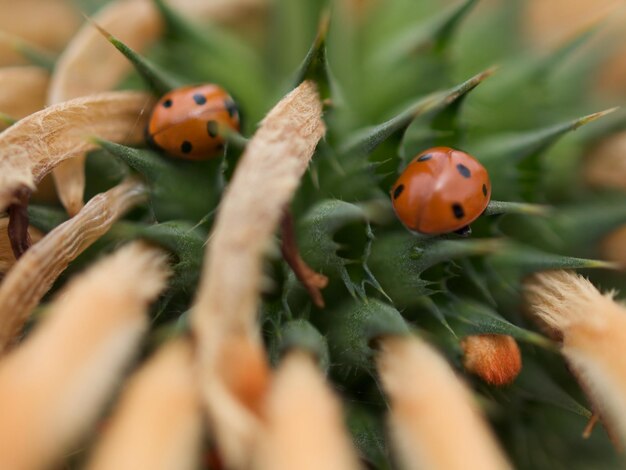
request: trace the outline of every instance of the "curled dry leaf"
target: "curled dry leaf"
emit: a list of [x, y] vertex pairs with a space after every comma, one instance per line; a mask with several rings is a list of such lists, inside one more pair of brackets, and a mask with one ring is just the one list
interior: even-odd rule
[[158, 250], [139, 243], [134, 243], [117, 251], [74, 279], [55, 302], [39, 327], [22, 345], [0, 362], [0, 413], [3, 417], [0, 423], [0, 468], [13, 469], [53, 468], [55, 461], [63, 455], [95, 421], [108, 400], [129, 361], [133, 356], [148, 325], [146, 312], [149, 302], [153, 300], [164, 286], [167, 275], [165, 255]]
[[0, 134], [0, 210], [4, 210], [11, 204], [19, 202], [15, 197], [22, 188], [34, 189], [37, 183], [58, 164], [64, 160], [96, 148], [96, 144], [89, 140], [89, 136], [97, 136], [111, 141], [133, 143], [142, 141], [146, 115], [145, 111], [150, 107], [152, 98], [143, 92], [109, 92], [77, 99], [51, 106], [23, 119]]
[[[6, 272], [14, 265], [16, 261], [8, 235], [8, 226], [9, 218], [2, 218], [0, 221], [0, 280]], [[38, 230], [30, 226], [28, 230], [31, 241], [34, 243], [38, 242], [42, 238], [43, 234]]]
[[128, 180], [106, 192], [96, 196], [73, 218], [55, 228], [27, 251], [12, 268], [0, 285], [0, 352], [6, 350], [19, 334], [30, 313], [60, 274], [65, 270], [69, 263], [110, 228], [110, 226], [130, 208], [146, 199], [146, 189], [144, 185], [134, 180]]
[[[243, 154], [219, 210], [213, 233], [206, 252], [204, 268], [197, 300], [193, 310], [192, 323], [199, 344], [204, 396], [220, 449], [228, 467], [243, 468], [250, 457], [251, 444], [258, 432], [259, 422], [257, 414], [246, 405], [247, 398], [230, 386], [221, 363], [231, 369], [241, 367], [240, 374], [247, 373], [245, 361], [241, 360], [234, 366], [223, 352], [231, 350], [232, 342], [246, 345], [242, 350], [258, 364], [265, 364], [266, 360], [259, 339], [256, 315], [260, 285], [263, 252], [272, 237], [282, 215], [283, 209], [292, 196], [325, 129], [321, 118], [322, 108], [315, 85], [307, 80], [280, 101], [264, 120]], [[252, 385], [264, 382], [260, 379]]]
[[[87, 21], [73, 38], [57, 61], [48, 94], [48, 104], [54, 104], [80, 97], [113, 89], [132, 69], [130, 62], [112, 46], [92, 24]], [[112, 33], [131, 47], [139, 51], [158, 38], [162, 29], [162, 22], [151, 0], [117, 0], [109, 4], [93, 17], [93, 21]], [[53, 175], [57, 192], [62, 203], [72, 217], [82, 208], [85, 186], [85, 176], [84, 171], [86, 154], [84, 153], [60, 163], [53, 171]]]
[[621, 439], [622, 443], [626, 443], [626, 309], [613, 300], [613, 294], [602, 294], [586, 279], [574, 273], [566, 271], [553, 271], [534, 275], [525, 283], [525, 296], [531, 315], [546, 325], [562, 339], [562, 352], [579, 382], [590, 398], [594, 409], [611, 431]]
[[[0, 68], [0, 112], [15, 119], [20, 119], [26, 116], [42, 109], [45, 105], [46, 96], [49, 79], [49, 74], [45, 69], [34, 66], [18, 66], [10, 67]], [[0, 130], [7, 126], [0, 122]]]
[[10, 33], [49, 50], [60, 51], [74, 33], [81, 21], [80, 12], [72, 2], [43, 0], [0, 0], [0, 31]]
[[464, 353], [463, 363], [466, 370], [478, 376], [487, 383], [496, 386], [501, 386], [509, 384], [514, 381], [521, 371], [522, 361], [519, 347], [515, 339], [507, 335], [493, 334], [469, 335], [460, 342]]
[[192, 357], [192, 347], [189, 339], [178, 339], [162, 347], [150, 361], [130, 379], [123, 392], [120, 402], [107, 426], [103, 438], [97, 443], [95, 452], [87, 469], [92, 470], [130, 470], [143, 469], [160, 470], [197, 469], [202, 439], [202, 420], [199, 390], [196, 383]]
[[415, 337], [386, 337], [380, 341], [381, 351], [376, 363], [384, 390], [389, 400], [390, 410], [389, 420], [393, 442], [402, 469], [462, 469], [499, 470], [511, 468], [492, 435], [486, 422], [480, 414], [469, 390], [456, 376], [444, 359], [423, 341]]
[[260, 436], [255, 451], [253, 468], [260, 470], [355, 469], [361, 468], [351, 441], [344, 427], [344, 418], [339, 402], [329, 388], [317, 367], [314, 358], [303, 352], [292, 352], [282, 361], [267, 397], [265, 413], [266, 427]]

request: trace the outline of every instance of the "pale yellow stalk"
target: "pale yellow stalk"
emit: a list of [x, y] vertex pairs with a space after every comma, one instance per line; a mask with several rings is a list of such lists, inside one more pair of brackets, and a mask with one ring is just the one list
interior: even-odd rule
[[299, 351], [291, 353], [282, 360], [269, 392], [264, 412], [266, 426], [258, 439], [253, 460], [253, 468], [257, 470], [313, 470], [324, 469], [345, 470], [361, 468], [354, 448], [345, 428], [343, 415], [339, 400], [332, 392], [311, 356], [304, 352]]
[[551, 329], [556, 336], [562, 338], [562, 353], [568, 362], [576, 377], [592, 402], [594, 411], [598, 413], [608, 428], [626, 444], [626, 308], [613, 300], [613, 293], [602, 294], [586, 279], [574, 273], [566, 271], [553, 271], [534, 275], [525, 285], [525, 297], [529, 307], [530, 314]]
[[18, 470], [52, 468], [65, 453], [69, 451], [93, 424], [108, 401], [124, 371], [135, 354], [142, 336], [148, 326], [147, 307], [165, 285], [167, 271], [164, 253], [140, 243], [134, 243], [117, 251], [71, 281], [51, 307], [43, 321], [22, 345], [0, 362], [0, 468]]
[[262, 261], [265, 248], [272, 238], [285, 207], [291, 199], [325, 129], [321, 116], [322, 108], [315, 84], [307, 81], [291, 92], [272, 109], [248, 144], [220, 206], [214, 230], [208, 244], [198, 296], [193, 310], [192, 324], [198, 344], [206, 406], [224, 459], [229, 468], [243, 468], [249, 464], [251, 446], [259, 431], [259, 406], [267, 383], [266, 360], [260, 340], [256, 317], [260, 289]]
[[187, 339], [177, 339], [160, 348], [151, 360], [129, 379], [113, 415], [106, 424], [104, 434], [97, 444], [95, 452], [87, 466], [87, 470], [135, 470], [139, 469], [162, 470], [197, 470], [202, 440], [202, 418], [199, 389], [195, 376], [191, 341]]
[[12, 268], [0, 285], [0, 353], [8, 348], [19, 334], [32, 311], [57, 278], [75, 258], [110, 228], [110, 226], [132, 207], [146, 199], [146, 189], [144, 185], [135, 180], [128, 180], [106, 192], [96, 196], [73, 218], [55, 228], [27, 251]]
[[461, 381], [443, 358], [422, 340], [412, 336], [404, 337], [387, 337], [380, 341], [380, 353], [377, 359], [377, 366], [383, 388], [389, 400], [389, 421], [392, 442], [401, 468], [427, 470], [498, 470], [511, 468], [496, 442], [484, 418], [480, 413], [468, 387]]

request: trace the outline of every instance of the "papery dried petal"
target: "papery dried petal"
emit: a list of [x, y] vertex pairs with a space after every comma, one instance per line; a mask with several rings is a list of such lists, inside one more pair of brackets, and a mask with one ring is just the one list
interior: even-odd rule
[[511, 468], [492, 435], [485, 420], [480, 414], [469, 390], [459, 379], [443, 358], [424, 342], [416, 337], [387, 337], [380, 341], [380, 354], [377, 360], [377, 366], [384, 390], [389, 400], [390, 408], [389, 420], [393, 442], [402, 468], [407, 469], [485, 470], [490, 469], [498, 470]]
[[96, 196], [73, 218], [55, 228], [27, 251], [14, 266], [0, 285], [0, 352], [9, 347], [21, 330], [31, 312], [56, 279], [66, 268], [70, 262], [109, 229], [111, 225], [132, 207], [146, 199], [146, 189], [144, 185], [135, 180], [128, 180], [106, 192]]
[[96, 420], [137, 349], [141, 338], [148, 326], [147, 307], [164, 286], [167, 274], [165, 256], [161, 251], [139, 243], [134, 243], [119, 250], [73, 280], [51, 307], [46, 317], [31, 336], [18, 348], [0, 362], [0, 449], [0, 469], [25, 469], [50, 468], [81, 436]]
[[202, 440], [202, 419], [199, 388], [194, 374], [192, 343], [187, 339], [177, 339], [162, 347], [148, 363], [129, 379], [114, 413], [107, 425], [104, 435], [97, 444], [95, 452], [87, 469], [92, 470], [125, 469], [180, 470], [197, 468]]
[[[49, 80], [49, 74], [45, 69], [34, 66], [17, 66], [11, 67], [0, 68], [0, 112], [9, 116], [15, 119], [20, 119], [28, 115], [40, 110], [45, 106], [47, 89]], [[0, 130], [4, 127], [0, 122]]]

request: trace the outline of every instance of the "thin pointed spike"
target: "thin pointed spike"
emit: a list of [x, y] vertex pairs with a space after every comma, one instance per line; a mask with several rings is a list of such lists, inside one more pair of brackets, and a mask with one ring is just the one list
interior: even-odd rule
[[292, 81], [294, 87], [298, 85], [304, 80], [317, 74], [317, 69], [321, 68], [325, 70], [326, 64], [325, 52], [326, 40], [330, 23], [330, 12], [326, 10], [322, 12], [318, 26], [316, 36], [306, 55], [296, 72]]
[[553, 212], [553, 208], [549, 206], [537, 204], [501, 201], [497, 201], [491, 200], [483, 215], [490, 216], [504, 214], [519, 214], [543, 216], [548, 216]]

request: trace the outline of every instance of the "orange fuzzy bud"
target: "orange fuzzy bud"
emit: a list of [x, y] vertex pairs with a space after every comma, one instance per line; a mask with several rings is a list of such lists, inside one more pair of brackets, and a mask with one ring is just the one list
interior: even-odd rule
[[520, 372], [522, 365], [520, 350], [514, 338], [507, 335], [485, 334], [469, 336], [463, 339], [461, 343], [464, 353], [464, 365], [467, 370], [491, 385], [500, 386], [512, 383]]

